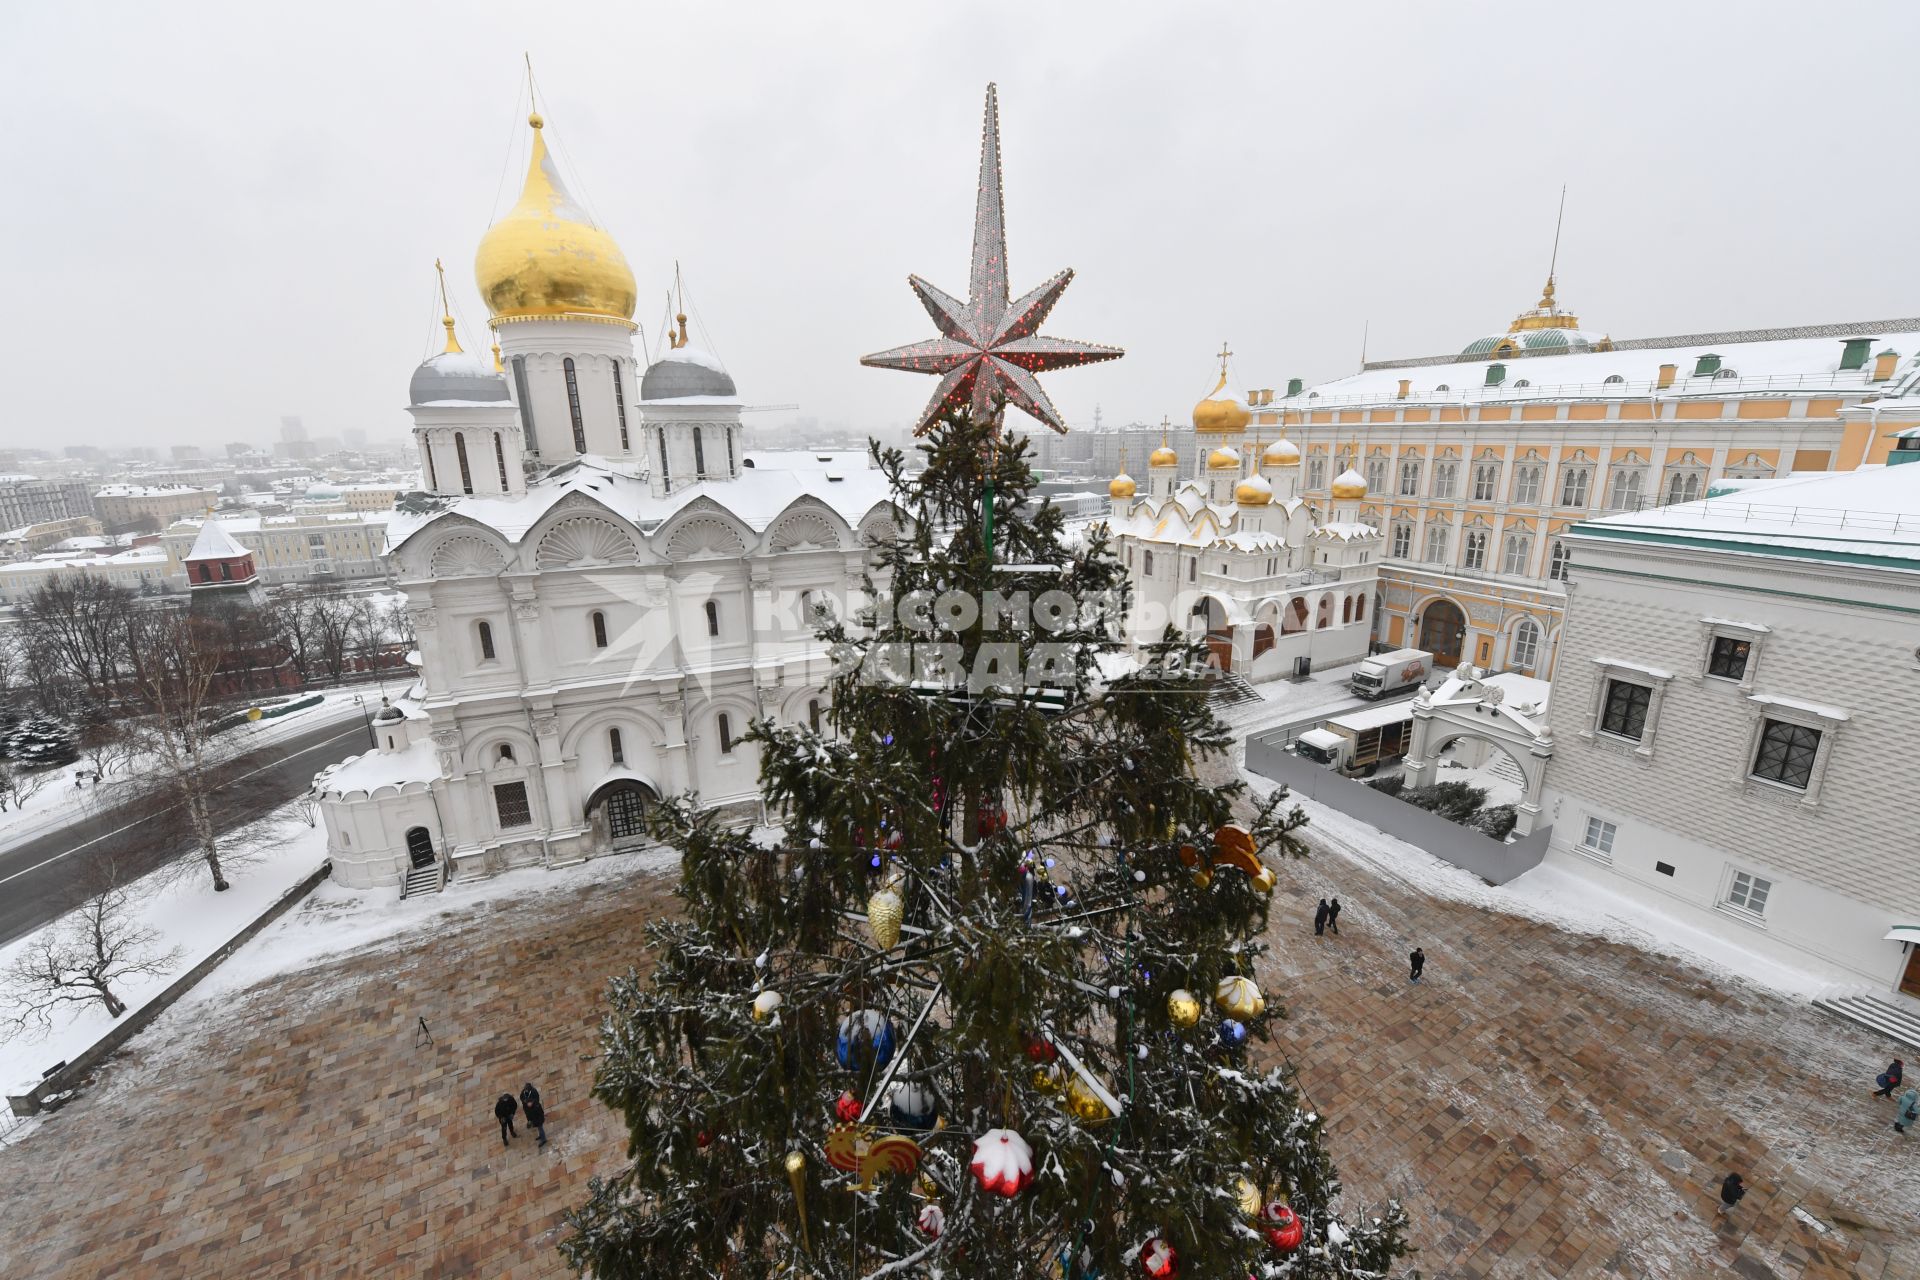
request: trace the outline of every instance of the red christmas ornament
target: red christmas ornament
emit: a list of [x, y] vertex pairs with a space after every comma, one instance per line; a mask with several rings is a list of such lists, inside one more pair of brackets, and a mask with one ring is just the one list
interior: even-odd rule
[[1009, 1198], [1016, 1196], [1033, 1181], [1033, 1154], [1031, 1148], [1018, 1133], [1005, 1129], [989, 1129], [975, 1141], [970, 1167], [971, 1171], [984, 1189]]
[[1026, 1052], [1029, 1059], [1037, 1063], [1050, 1064], [1058, 1058], [1058, 1051], [1050, 1041], [1041, 1036], [1029, 1034], [1026, 1039]]
[[1262, 1212], [1262, 1218], [1268, 1224], [1267, 1235], [1269, 1242], [1274, 1248], [1283, 1252], [1291, 1252], [1298, 1248], [1304, 1239], [1304, 1225], [1287, 1204], [1275, 1200], [1266, 1205]]
[[1162, 1238], [1152, 1237], [1142, 1246], [1140, 1257], [1141, 1266], [1146, 1275], [1161, 1280], [1178, 1275], [1178, 1256], [1172, 1245]]
[[930, 1203], [921, 1209], [917, 1219], [918, 1228], [929, 1238], [939, 1238], [944, 1228], [944, 1213], [939, 1205]]
[[836, 1114], [840, 1120], [849, 1123], [858, 1121], [864, 1105], [848, 1091], [843, 1091], [835, 1105]]
[[700, 1149], [705, 1149], [711, 1145], [712, 1140], [712, 1135], [709, 1131], [701, 1130], [696, 1133], [695, 1138], [696, 1146]]

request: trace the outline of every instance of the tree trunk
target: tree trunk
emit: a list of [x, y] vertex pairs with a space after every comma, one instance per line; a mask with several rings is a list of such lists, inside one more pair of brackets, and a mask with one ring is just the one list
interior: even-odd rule
[[226, 891], [230, 886], [224, 876], [219, 856], [217, 838], [205, 795], [199, 791], [200, 779], [196, 776], [191, 784], [192, 788], [186, 800], [190, 821], [204, 858], [210, 870], [216, 892]]
[[107, 989], [103, 986], [100, 990], [102, 998], [110, 1015], [116, 1019], [126, 1011], [126, 1005]]

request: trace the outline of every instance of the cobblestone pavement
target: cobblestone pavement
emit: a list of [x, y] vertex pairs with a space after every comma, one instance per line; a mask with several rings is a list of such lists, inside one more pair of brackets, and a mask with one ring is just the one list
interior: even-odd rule
[[[1910, 1277], [1920, 1273], [1913, 1157], [1867, 1094], [1879, 1046], [1804, 1009], [1745, 990], [1720, 991], [1706, 975], [1630, 949], [1424, 896], [1327, 852], [1281, 872], [1268, 988], [1292, 1007], [1284, 1038], [1328, 1127], [1355, 1206], [1390, 1192], [1408, 1202], [1426, 1276]], [[618, 1167], [623, 1142], [611, 1116], [588, 1099], [603, 978], [636, 958], [636, 921], [669, 901], [659, 875], [451, 910], [407, 943], [320, 963], [223, 1004], [191, 1004], [168, 1015], [81, 1098], [0, 1157], [0, 1272], [11, 1280], [157, 1277], [560, 1276], [561, 1212], [583, 1198], [586, 1177]], [[542, 1087], [553, 1145], [500, 1145], [490, 1103], [528, 1079]], [[1715, 1219], [1714, 1187], [1729, 1166], [1743, 1170], [1754, 1190], [1731, 1221]], [[1314, 939], [1308, 914], [1329, 887], [1343, 896], [1342, 936]], [[1427, 947], [1429, 980], [1410, 989], [1403, 961], [1411, 937]], [[434, 1042], [415, 1043], [424, 1016]]]

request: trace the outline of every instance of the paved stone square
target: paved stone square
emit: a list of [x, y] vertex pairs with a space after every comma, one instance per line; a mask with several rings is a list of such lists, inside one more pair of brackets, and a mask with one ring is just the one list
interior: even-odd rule
[[[1355, 1202], [1396, 1194], [1408, 1203], [1425, 1276], [1902, 1277], [1920, 1276], [1920, 1139], [1893, 1136], [1888, 1104], [1867, 1097], [1885, 1047], [1818, 1014], [1640, 951], [1427, 896], [1323, 848], [1310, 863], [1282, 868], [1266, 987], [1292, 1008], [1284, 1040], [1320, 1110]], [[448, 904], [431, 928], [393, 945], [318, 964], [225, 1002], [188, 1004], [166, 1016], [79, 1099], [0, 1157], [0, 1273], [12, 1280], [102, 1277], [560, 1276], [561, 1213], [623, 1157], [614, 1118], [588, 1100], [603, 978], [638, 958], [639, 919], [671, 907], [667, 877], [635, 876], [493, 904]], [[490, 1103], [530, 1078], [543, 1090], [553, 1145], [500, 1147]], [[1715, 1218], [1715, 1186], [1727, 1168], [1741, 1168], [1754, 1190], [1731, 1221]], [[1341, 937], [1314, 938], [1313, 902], [1332, 888], [1344, 899]], [[1429, 980], [1410, 988], [1403, 965], [1410, 938], [1426, 946]], [[423, 1015], [434, 1043], [414, 1042]]]

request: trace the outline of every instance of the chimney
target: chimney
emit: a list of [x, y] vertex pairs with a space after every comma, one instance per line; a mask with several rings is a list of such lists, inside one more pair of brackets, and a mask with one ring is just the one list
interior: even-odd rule
[[1675, 380], [1677, 372], [1677, 364], [1667, 363], [1659, 366], [1659, 373], [1656, 385], [1656, 389], [1665, 389], [1671, 387]]
[[1506, 374], [1506, 366], [1502, 363], [1491, 363], [1487, 369], [1484, 385], [1489, 386], [1498, 386], [1503, 384]]
[[1876, 356], [1871, 378], [1871, 382], [1883, 382], [1893, 378], [1899, 355], [1891, 349], [1885, 349]]
[[1398, 379], [1398, 386], [1397, 399], [1404, 399], [1408, 397], [1410, 389], [1411, 380], [1407, 378]]
[[1842, 357], [1839, 368], [1843, 371], [1855, 370], [1863, 368], [1872, 339], [1864, 337], [1844, 339]]
[[1301, 394], [1303, 387], [1303, 378], [1295, 377], [1289, 379], [1287, 386], [1287, 396], [1292, 397]]

